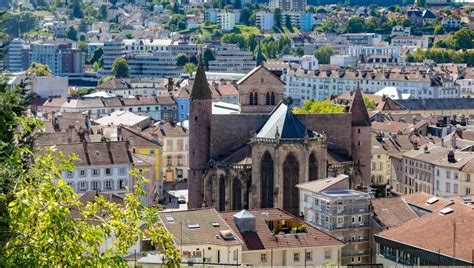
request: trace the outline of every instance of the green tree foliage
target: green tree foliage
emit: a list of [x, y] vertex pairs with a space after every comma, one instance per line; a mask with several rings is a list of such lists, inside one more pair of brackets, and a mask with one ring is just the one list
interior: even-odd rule
[[448, 43], [452, 49], [470, 49], [474, 48], [474, 31], [466, 28], [463, 28], [453, 33], [448, 41]]
[[295, 56], [299, 56], [300, 57], [304, 55], [304, 51], [302, 47], [296, 47], [296, 48], [292, 50], [292, 54]]
[[33, 62], [27, 70], [27, 73], [31, 74], [35, 74], [38, 76], [51, 76], [52, 74], [52, 72], [48, 66], [40, 63]]
[[232, 33], [227, 33], [223, 35], [221, 39], [221, 43], [228, 44], [238, 44], [241, 49], [244, 49], [246, 46], [246, 41], [244, 36], [240, 34]]
[[186, 20], [183, 16], [178, 14], [174, 14], [168, 22], [167, 24], [167, 28], [172, 31], [179, 31], [184, 30], [187, 28], [187, 24]]
[[125, 38], [128, 39], [133, 39], [133, 34], [131, 32], [127, 32], [126, 34], [125, 32]]
[[196, 69], [196, 65], [192, 63], [186, 63], [183, 68], [185, 72], [189, 74], [191, 77], [193, 73]]
[[282, 13], [281, 9], [277, 8], [274, 11], [274, 24], [277, 29], [281, 29], [282, 27], [281, 28]]
[[206, 48], [203, 53], [202, 58], [203, 63], [207, 70], [209, 66], [209, 62], [215, 60], [215, 58], [214, 54], [211, 49], [207, 48]]
[[425, 50], [417, 49], [413, 54], [408, 54], [406, 60], [409, 62], [421, 62], [426, 59], [430, 59], [437, 63], [466, 63], [470, 67], [474, 67], [474, 49], [465, 50], [461, 50], [457, 51], [452, 49], [433, 48]]
[[[26, 267], [101, 267], [105, 266], [124, 267], [128, 264], [123, 257], [129, 248], [135, 244], [139, 239], [150, 238], [153, 244], [158, 248], [162, 248], [167, 264], [172, 265], [180, 262], [180, 256], [171, 243], [170, 236], [163, 227], [158, 227], [155, 223], [158, 214], [156, 209], [142, 207], [139, 198], [145, 195], [143, 188], [147, 181], [136, 171], [132, 171], [131, 175], [137, 182], [134, 192], [126, 191], [123, 205], [110, 202], [100, 195], [96, 197], [95, 201], [85, 205], [78, 201], [78, 196], [70, 186], [66, 184], [61, 175], [61, 171], [70, 171], [74, 170], [73, 162], [79, 159], [75, 155], [65, 157], [62, 153], [55, 153], [55, 147], [43, 150], [42, 155], [34, 155], [35, 161], [17, 180], [13, 201], [8, 204], [8, 211], [10, 228], [14, 235], [2, 250], [6, 260], [7, 266]], [[114, 240], [106, 249], [99, 249], [109, 238]], [[81, 216], [75, 217], [70, 217], [72, 210]]]
[[292, 25], [290, 16], [286, 15], [288, 16], [285, 16], [285, 26], [289, 29], [287, 30], [292, 31], [293, 27]]
[[78, 40], [77, 35], [78, 35], [78, 31], [72, 26], [70, 26], [67, 31], [66, 33], [66, 37], [71, 40], [76, 41]]
[[244, 25], [250, 25], [250, 18], [252, 15], [252, 11], [248, 8], [243, 8], [240, 13], [240, 23]]
[[112, 73], [115, 77], [116, 78], [124, 78], [129, 77], [129, 72], [130, 72], [128, 64], [128, 61], [124, 58], [120, 57], [115, 59], [112, 65]]
[[5, 22], [3, 26], [4, 32], [13, 37], [19, 37], [25, 33], [38, 28], [38, 19], [33, 13], [29, 12], [20, 12], [22, 13], [10, 14], [9, 13], [8, 18]]
[[181, 67], [185, 65], [185, 64], [189, 62], [189, 60], [185, 54], [184, 54], [181, 53], [176, 56], [176, 65]]
[[99, 9], [99, 13], [100, 15], [99, 19], [102, 20], [106, 20], [107, 18], [107, 6], [105, 5], [101, 5]]
[[423, 7], [421, 8], [426, 7], [426, 0], [416, 0], [416, 5], [419, 7]]
[[365, 97], [363, 98], [364, 102], [365, 105], [368, 110], [375, 110], [377, 106], [374, 100], [369, 99], [368, 97]]
[[350, 33], [361, 33], [366, 31], [366, 26], [365, 21], [363, 18], [359, 17], [352, 17], [346, 22], [345, 27], [345, 32]]
[[83, 96], [89, 94], [90, 90], [87, 88], [80, 88], [78, 89], [72, 90], [69, 95], [73, 98], [75, 98]]
[[308, 99], [310, 100], [306, 100], [301, 108], [294, 108], [293, 111], [296, 114], [318, 114], [325, 113], [323, 114], [332, 113], [343, 113], [344, 111], [344, 107], [339, 105], [335, 105], [330, 101], [329, 100], [323, 101], [319, 101], [312, 99]]
[[102, 61], [103, 51], [102, 47], [98, 47], [98, 48], [94, 50], [93, 54], [89, 61], [90, 64], [98, 63], [102, 65]]
[[101, 77], [100, 77], [98, 81], [98, 85], [102, 84], [115, 78], [112, 76], [103, 76]]
[[73, 0], [72, 3], [72, 11], [71, 16], [74, 18], [83, 18], [84, 16], [83, 10], [82, 9], [80, 0]]
[[329, 64], [330, 62], [330, 57], [334, 54], [334, 50], [333, 48], [329, 46], [326, 46], [318, 49], [314, 52], [314, 56], [317, 58], [319, 63], [322, 64]]

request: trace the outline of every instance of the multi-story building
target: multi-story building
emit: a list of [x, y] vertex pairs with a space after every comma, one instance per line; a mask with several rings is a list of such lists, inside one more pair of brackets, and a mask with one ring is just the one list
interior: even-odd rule
[[292, 11], [288, 12], [284, 12], [282, 15], [281, 21], [281, 25], [285, 25], [286, 23], [287, 17], [291, 23], [292, 27], [296, 27], [302, 31], [311, 31], [313, 27], [314, 23], [313, 13], [305, 12]]
[[136, 53], [128, 54], [125, 58], [127, 59], [130, 70], [130, 77], [179, 77], [182, 72], [176, 64], [176, 56], [169, 52], [153, 52], [153, 54], [147, 53]]
[[404, 27], [401, 25], [397, 25], [392, 28], [391, 37], [400, 36], [410, 36], [411, 34], [411, 28], [409, 27]]
[[8, 45], [7, 51], [4, 59], [4, 63], [7, 70], [11, 72], [19, 72], [24, 70], [28, 67], [29, 63], [28, 58], [28, 47], [25, 42], [21, 39], [16, 38], [10, 41]]
[[219, 45], [213, 46], [215, 56], [215, 60], [209, 62], [209, 66], [208, 70], [211, 72], [238, 73], [247, 73], [255, 67], [256, 63], [254, 59], [253, 52], [249, 51], [241, 51], [237, 45], [233, 44], [226, 44], [224, 45]]
[[269, 7], [270, 9], [274, 9], [278, 8], [282, 10], [305, 10], [306, 6], [306, 1], [302, 0], [270, 0], [269, 3]]
[[175, 123], [161, 122], [159, 124], [144, 131], [145, 135], [149, 136], [152, 140], [156, 140], [164, 146], [161, 153], [162, 161], [161, 165], [162, 182], [175, 182], [186, 181], [188, 177], [188, 170], [189, 140], [188, 136], [189, 136], [187, 129]]
[[341, 256], [341, 265], [364, 263], [370, 263], [370, 247], [369, 243], [370, 233], [370, 195], [367, 193], [349, 189], [349, 178], [345, 175], [337, 175], [339, 176], [303, 183], [298, 185], [300, 198], [300, 210], [304, 212], [304, 217], [306, 222], [320, 229], [330, 233], [339, 240], [345, 242], [346, 246], [342, 249]]
[[103, 51], [103, 66], [101, 70], [100, 69], [100, 74], [108, 75], [112, 74], [112, 65], [115, 59], [124, 55], [123, 52], [123, 47], [122, 40], [118, 39], [112, 39], [114, 40], [109, 40], [104, 42]]
[[206, 9], [204, 13], [204, 19], [207, 23], [208, 22], [216, 24], [217, 23], [217, 19], [218, 11], [214, 9]]
[[240, 15], [238, 12], [234, 11], [225, 11], [217, 13], [217, 23], [223, 31], [230, 31], [234, 29], [236, 24], [239, 22]]
[[172, 85], [172, 79], [158, 78], [134, 78], [132, 79], [112, 79], [101, 84], [96, 87], [97, 91], [102, 91], [126, 98], [138, 96], [148, 97], [169, 95], [169, 90], [168, 86]]
[[34, 62], [43, 64], [48, 65], [54, 75], [60, 75], [78, 73], [83, 73], [82, 64], [82, 51], [79, 49], [73, 48], [72, 43], [57, 41], [42, 42], [44, 43], [37, 42], [31, 44], [31, 49], [29, 53], [29, 62], [32, 63]]
[[52, 28], [53, 32], [53, 36], [56, 38], [66, 38], [67, 34], [66, 35], [68, 27], [66, 22], [60, 21], [59, 21], [55, 23], [54, 24]]
[[132, 167], [133, 163], [132, 157], [129, 150], [127, 142], [108, 142], [90, 143], [84, 142], [69, 144], [60, 144], [56, 145], [59, 151], [66, 155], [77, 154], [80, 160], [75, 162], [76, 169], [72, 171], [64, 171], [62, 175], [67, 184], [71, 186], [77, 193], [84, 193], [90, 190], [116, 194], [120, 195], [125, 193], [127, 187], [132, 185], [131, 179], [128, 173]]
[[256, 24], [262, 32], [263, 31], [269, 31], [273, 29], [274, 25], [274, 14], [269, 12], [259, 11], [261, 12], [257, 12], [256, 17]]
[[330, 68], [311, 71], [300, 69], [294, 70], [288, 69], [282, 77], [286, 84], [286, 90], [285, 94], [292, 97], [296, 105], [301, 105], [305, 100], [313, 98], [320, 100], [326, 99], [333, 95], [341, 95], [342, 93], [354, 91], [358, 84], [363, 92], [374, 93], [388, 86], [392, 86], [398, 88], [401, 92], [410, 94], [412, 98], [416, 99], [421, 98], [454, 98], [459, 97], [459, 86], [456, 85], [452, 77], [442, 73], [411, 70], [395, 69], [389, 71], [382, 69], [334, 69]]
[[296, 267], [300, 266], [317, 267], [322, 267], [337, 266], [341, 264], [340, 253], [343, 243], [321, 230], [303, 222], [304, 221], [293, 216], [282, 210], [274, 208], [268, 208], [248, 211], [246, 209], [239, 212], [219, 212], [221, 218], [231, 227], [231, 231], [236, 234], [239, 240], [243, 242], [242, 251], [242, 264], [260, 267]]
[[357, 58], [360, 63], [377, 64], [384, 65], [391, 64], [395, 65], [401, 63], [403, 59], [400, 54], [400, 47], [394, 46], [350, 46], [348, 51], [348, 55]]
[[392, 39], [391, 44], [392, 46], [397, 47], [409, 47], [424, 48], [428, 48], [429, 44], [429, 38], [426, 36], [397, 36]]
[[381, 35], [380, 34], [372, 33], [348, 33], [346, 34], [340, 35], [349, 42], [350, 45], [357, 46], [375, 46], [379, 45], [382, 41], [383, 40]]

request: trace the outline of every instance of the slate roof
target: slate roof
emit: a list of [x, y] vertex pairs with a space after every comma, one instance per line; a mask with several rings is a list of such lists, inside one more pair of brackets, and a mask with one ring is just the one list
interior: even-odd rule
[[404, 223], [409, 221], [418, 217], [416, 214], [401, 197], [392, 197], [390, 198], [377, 198], [371, 200], [374, 216], [378, 223], [385, 227], [389, 228], [401, 225]]
[[445, 98], [441, 99], [414, 99], [396, 100], [392, 100], [403, 108], [410, 110], [442, 110], [465, 109], [474, 109], [474, 98]]
[[209, 87], [207, 79], [204, 68], [202, 64], [199, 64], [198, 68], [197, 69], [191, 92], [190, 98], [193, 99], [212, 99], [212, 93]]
[[132, 157], [128, 149], [127, 142], [110, 142], [110, 148], [108, 149], [107, 142], [97, 142], [95, 143], [85, 143], [63, 144], [56, 145], [58, 151], [63, 153], [66, 155], [76, 154], [80, 160], [73, 163], [77, 166], [98, 165], [106, 165], [129, 164], [133, 162]]
[[269, 118], [264, 125], [258, 132], [256, 136], [258, 138], [269, 138], [274, 139], [278, 130], [280, 139], [300, 139], [304, 138], [306, 132], [308, 135], [308, 137], [314, 137], [314, 133], [307, 130], [305, 125], [303, 125], [291, 111], [291, 110], [287, 105], [281, 102], [274, 108]]
[[143, 134], [150, 137], [151, 136], [156, 134], [159, 138], [164, 138], [187, 137], [189, 134], [187, 129], [181, 126], [168, 122], [164, 122], [166, 123], [160, 123], [141, 132]]
[[250, 145], [246, 144], [242, 146], [241, 146], [233, 151], [229, 154], [221, 158], [218, 162], [224, 164], [245, 165], [251, 165], [252, 163], [252, 149]]
[[369, 116], [366, 108], [364, 102], [362, 94], [359, 87], [358, 87], [355, 93], [351, 108], [352, 120], [352, 126], [356, 126], [360, 127], [367, 126], [371, 126], [371, 124]]
[[403, 244], [462, 260], [467, 262], [472, 263], [472, 254], [474, 242], [474, 208], [470, 206], [462, 204], [456, 204], [449, 207], [453, 209], [451, 213], [444, 215], [440, 213], [433, 213], [410, 221], [398, 227], [392, 228], [375, 235], [377, 241], [377, 237], [381, 237], [390, 240]]
[[267, 221], [284, 220], [294, 220], [304, 225], [304, 222], [297, 218], [277, 208], [271, 208], [269, 209], [262, 209], [249, 211], [256, 217], [256, 232], [249, 232], [241, 233], [235, 223], [234, 216], [237, 212], [221, 212], [219, 213], [224, 220], [244, 243], [242, 251], [268, 249], [288, 248], [311, 247], [342, 246], [344, 243], [318, 229], [306, 224], [305, 225], [307, 233], [305, 234], [293, 235], [279, 235], [277, 240], [272, 234], [266, 222]]

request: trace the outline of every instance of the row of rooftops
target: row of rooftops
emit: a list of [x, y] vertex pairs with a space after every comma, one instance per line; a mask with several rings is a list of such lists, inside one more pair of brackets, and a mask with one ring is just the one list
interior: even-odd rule
[[176, 102], [173, 96], [142, 97], [138, 97], [124, 98], [119, 97], [105, 98], [85, 98], [73, 99], [51, 98], [48, 99], [44, 102], [43, 107], [50, 107], [73, 108], [79, 109], [82, 108], [112, 107], [134, 106], [149, 105], [176, 105]]

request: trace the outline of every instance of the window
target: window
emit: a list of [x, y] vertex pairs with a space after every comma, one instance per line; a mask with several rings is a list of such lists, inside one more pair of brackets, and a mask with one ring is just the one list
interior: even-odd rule
[[436, 183], [436, 190], [439, 190], [439, 186], [440, 186], [439, 180], [437, 180]]
[[450, 171], [446, 171], [446, 176], [448, 179], [452, 176], [451, 175]]
[[112, 180], [108, 179], [110, 180], [106, 180], [105, 183], [105, 189], [108, 190], [112, 190]]
[[466, 187], [465, 189], [465, 193], [466, 195], [470, 195], [471, 192], [470, 187]]
[[72, 178], [74, 174], [72, 171], [67, 171], [66, 174], [67, 179], [68, 178]]
[[325, 259], [330, 259], [332, 256], [332, 250], [330, 249], [325, 249], [324, 251], [324, 255]]
[[306, 253], [305, 251], [305, 258], [307, 261], [311, 261], [312, 259], [312, 252], [311, 251], [307, 251]]
[[470, 182], [471, 180], [471, 174], [467, 174], [466, 177], [466, 182]]
[[92, 190], [100, 190], [99, 181], [92, 181]]
[[126, 171], [126, 168], [124, 167], [120, 167], [119, 170], [119, 175], [125, 175]]
[[82, 177], [86, 176], [86, 170], [82, 169], [80, 170], [79, 171], [79, 175]]
[[458, 184], [453, 184], [453, 192], [454, 194], [458, 194]]
[[119, 189], [125, 189], [126, 185], [126, 180], [124, 179], [120, 179], [119, 182]]
[[85, 181], [80, 181], [79, 184], [79, 191], [83, 192], [87, 191], [87, 182]]
[[263, 253], [261, 255], [261, 262], [266, 262], [267, 260], [266, 259], [266, 255], [267, 254]]
[[294, 254], [294, 262], [299, 262], [300, 258], [299, 257], [299, 253], [297, 252], [295, 253]]
[[106, 168], [105, 170], [105, 174], [109, 176], [112, 175], [112, 171], [111, 168]]
[[182, 157], [183, 159], [182, 155], [178, 155], [177, 158], [177, 164], [178, 166], [182, 166], [183, 164]]
[[362, 223], [362, 215], [358, 215], [358, 222], [361, 223]]
[[172, 166], [172, 156], [167, 156], [167, 166]]
[[149, 155], [154, 155], [155, 154], [155, 150], [151, 149], [150, 149], [149, 153], [151, 154]]
[[337, 216], [337, 227], [343, 227], [344, 223], [344, 218], [343, 216], [339, 216], [338, 218]]
[[249, 104], [252, 105], [258, 105], [258, 96], [257, 92], [250, 92], [249, 99]]
[[92, 171], [92, 175], [95, 176], [99, 176], [100, 174], [100, 170], [98, 169], [93, 169]]
[[74, 182], [67, 182], [68, 186], [70, 186], [70, 187], [74, 189], [72, 190], [75, 190], [74, 186]]
[[446, 183], [446, 192], [450, 193], [451, 192], [451, 188], [450, 185], [451, 187], [450, 183]]

